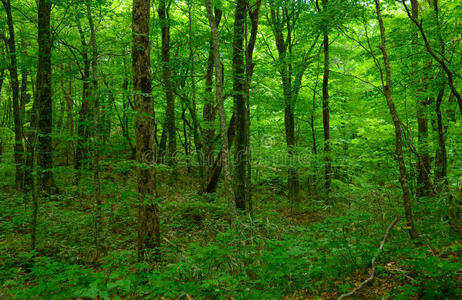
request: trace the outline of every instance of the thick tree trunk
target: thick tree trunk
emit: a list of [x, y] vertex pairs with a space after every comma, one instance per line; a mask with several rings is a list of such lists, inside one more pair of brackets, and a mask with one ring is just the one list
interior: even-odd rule
[[[151, 79], [150, 51], [149, 36], [150, 12], [150, 0], [133, 0], [132, 23], [133, 42], [132, 47], [133, 85], [136, 112], [135, 121], [136, 149], [136, 159], [138, 164], [148, 164], [147, 158], [152, 157], [154, 153], [153, 143], [154, 123], [152, 116], [153, 106]], [[143, 167], [137, 167], [137, 173], [138, 205], [138, 256], [140, 260], [148, 256], [148, 250], [153, 250], [157, 260], [159, 258], [160, 234], [158, 206], [156, 202], [156, 183], [154, 170], [150, 164]]]
[[169, 9], [170, 3], [165, 3], [169, 0], [161, 0], [158, 9], [158, 14], [161, 26], [162, 45], [161, 50], [162, 68], [163, 84], [166, 97], [167, 107], [166, 111], [167, 123], [168, 146], [169, 158], [169, 164], [174, 164], [173, 156], [175, 155], [176, 149], [176, 139], [175, 104], [175, 100], [172, 82], [172, 72], [170, 62], [170, 30]]
[[36, 90], [38, 97], [38, 126], [39, 130], [38, 141], [38, 155], [37, 159], [40, 188], [41, 193], [49, 194], [53, 194], [57, 192], [57, 188], [54, 179], [52, 171], [53, 165], [53, 157], [52, 153], [53, 149], [52, 137], [53, 107], [52, 103], [51, 56], [51, 49], [52, 45], [50, 23], [50, 18], [52, 3], [47, 0], [38, 0], [38, 55], [37, 78], [37, 86]]
[[244, 65], [244, 24], [246, 17], [246, 0], [237, 0], [236, 4], [234, 25], [233, 48], [232, 46], [233, 55], [233, 67], [232, 71], [233, 75], [233, 86], [234, 108], [234, 113], [236, 117], [236, 137], [234, 159], [235, 170], [234, 179], [234, 190], [237, 209], [245, 210], [246, 206], [246, 166], [247, 152], [246, 148], [247, 132], [247, 113], [244, 89], [245, 72]]
[[212, 45], [216, 79], [216, 98], [220, 120], [220, 132], [222, 143], [222, 157], [221, 161], [224, 169], [225, 193], [229, 206], [231, 223], [235, 224], [237, 217], [235, 198], [233, 189], [231, 173], [228, 137], [226, 117], [226, 112], [224, 107], [223, 86], [223, 69], [220, 57], [218, 32], [212, 7], [211, 0], [205, 0], [207, 14], [212, 36]]
[[7, 21], [9, 37], [6, 41], [8, 45], [8, 51], [10, 59], [9, 69], [11, 86], [13, 95], [13, 107], [14, 129], [15, 137], [14, 156], [16, 167], [15, 185], [17, 190], [23, 190], [24, 174], [24, 157], [23, 136], [22, 137], [23, 130], [23, 121], [21, 115], [21, 109], [19, 101], [19, 82], [17, 64], [16, 42], [15, 41], [14, 27], [11, 9], [11, 5], [10, 0], [2, 0], [3, 5], [7, 15]]
[[400, 174], [399, 179], [401, 185], [403, 196], [403, 202], [408, 229], [411, 239], [417, 238], [417, 233], [414, 224], [411, 203], [411, 198], [409, 189], [407, 173], [403, 153], [403, 146], [401, 125], [401, 121], [398, 116], [391, 94], [391, 77], [390, 66], [386, 46], [386, 41], [385, 30], [382, 18], [380, 4], [380, 0], [375, 0], [376, 12], [380, 30], [381, 38], [381, 44], [380, 48], [382, 52], [385, 69], [385, 82], [382, 87], [393, 122], [395, 129], [395, 147]]

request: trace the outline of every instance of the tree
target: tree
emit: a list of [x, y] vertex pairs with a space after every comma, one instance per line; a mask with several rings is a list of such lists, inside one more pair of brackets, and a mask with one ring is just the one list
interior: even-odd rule
[[[325, 163], [325, 191], [328, 198], [330, 190], [331, 182], [331, 169], [330, 146], [330, 124], [329, 101], [329, 38], [327, 25], [323, 25], [322, 28], [323, 39], [324, 61], [324, 66], [322, 88], [322, 113], [323, 119], [324, 141]], [[325, 12], [327, 12], [327, 0], [322, 0], [323, 10]], [[321, 10], [319, 6], [318, 1], [315, 1], [319, 12]]]
[[237, 216], [235, 199], [232, 182], [229, 150], [227, 125], [226, 118], [226, 114], [224, 106], [223, 89], [223, 72], [220, 56], [218, 32], [212, 7], [211, 0], [205, 0], [205, 2], [209, 24], [211, 31], [213, 56], [216, 78], [216, 99], [220, 121], [220, 134], [222, 143], [221, 154], [221, 163], [223, 166], [224, 171], [225, 191], [230, 213], [231, 221], [232, 225], [236, 223]]
[[19, 82], [17, 62], [17, 55], [13, 19], [11, 9], [11, 4], [10, 0], [2, 0], [2, 3], [7, 15], [7, 21], [9, 37], [3, 36], [3, 39], [8, 46], [8, 52], [10, 59], [9, 69], [13, 98], [13, 106], [14, 128], [15, 138], [14, 155], [16, 167], [16, 175], [15, 180], [17, 189], [22, 191], [24, 182], [24, 171], [23, 164], [24, 158], [23, 135], [22, 137], [23, 129], [23, 123], [19, 98]]
[[40, 187], [41, 192], [47, 194], [53, 194], [57, 192], [57, 188], [54, 179], [52, 171], [53, 163], [52, 124], [53, 120], [52, 87], [51, 74], [52, 76], [51, 59], [51, 50], [52, 46], [50, 22], [50, 18], [52, 5], [51, 1], [45, 0], [38, 0], [38, 57], [37, 74], [36, 78], [37, 84], [36, 88], [38, 105], [38, 126], [39, 130], [38, 141], [38, 155], [37, 159]]
[[236, 0], [233, 41], [233, 86], [234, 108], [234, 113], [236, 117], [236, 137], [234, 158], [235, 166], [235, 196], [237, 208], [245, 210], [246, 206], [246, 175], [247, 145], [248, 125], [245, 92], [245, 76], [244, 53], [244, 24], [246, 20], [246, 0]]
[[99, 143], [100, 131], [100, 113], [98, 87], [98, 52], [96, 40], [95, 26], [94, 26], [91, 8], [92, 2], [91, 0], [87, 0], [86, 5], [86, 13], [90, 29], [90, 43], [92, 50], [92, 58], [91, 62], [92, 72], [91, 82], [93, 87], [92, 91], [93, 109], [93, 167], [94, 196], [95, 208], [96, 246], [98, 253], [101, 252], [105, 254], [107, 250], [105, 239], [102, 226], [102, 199], [101, 192], [100, 169], [99, 163], [100, 159], [99, 149], [100, 147]]
[[154, 123], [152, 117], [153, 109], [151, 78], [150, 50], [149, 37], [150, 11], [150, 0], [133, 0], [132, 21], [132, 37], [133, 41], [132, 48], [133, 86], [136, 113], [135, 122], [136, 148], [136, 160], [139, 165], [137, 169], [138, 213], [138, 256], [141, 260], [148, 253], [145, 251], [154, 249], [157, 258], [159, 258], [158, 248], [160, 244], [159, 212], [156, 200], [156, 183], [154, 170], [147, 160], [154, 155], [153, 142], [153, 129]]
[[168, 140], [169, 164], [174, 164], [174, 157], [176, 150], [176, 136], [175, 113], [175, 101], [172, 80], [172, 72], [170, 62], [170, 22], [169, 9], [172, 1], [160, 0], [158, 10], [158, 14], [161, 26], [162, 44], [161, 51], [163, 84], [165, 92], [167, 104], [167, 109], [166, 113], [167, 119], [167, 132]]
[[[409, 233], [411, 239], [417, 238], [417, 233], [414, 224], [411, 203], [411, 199], [408, 182], [408, 178], [403, 152], [402, 130], [401, 129], [402, 123], [397, 113], [391, 93], [392, 86], [391, 85], [391, 74], [386, 43], [385, 29], [381, 13], [380, 0], [375, 0], [376, 13], [380, 31], [381, 41], [380, 49], [382, 53], [385, 72], [385, 78], [381, 75], [383, 93], [386, 99], [390, 114], [392, 118], [395, 131], [395, 149], [397, 157], [400, 175], [399, 180], [401, 185], [404, 209]], [[383, 74], [382, 69], [379, 73]]]
[[[296, 27], [296, 22], [302, 9], [302, 4], [296, 4], [289, 6], [287, 3], [280, 6], [272, 2], [270, 8], [270, 16], [269, 21], [273, 33], [278, 54], [278, 70], [281, 77], [284, 100], [284, 113], [285, 135], [289, 160], [288, 175], [288, 181], [289, 199], [292, 203], [296, 203], [300, 201], [299, 189], [300, 190], [298, 173], [293, 165], [293, 159], [295, 152], [296, 143], [295, 134], [295, 122], [294, 111], [301, 86], [304, 73], [308, 65], [311, 53], [317, 41], [317, 38], [308, 50], [303, 51], [299, 64], [294, 63], [295, 59], [293, 55], [293, 31]], [[287, 32], [285, 38], [283, 31]]]

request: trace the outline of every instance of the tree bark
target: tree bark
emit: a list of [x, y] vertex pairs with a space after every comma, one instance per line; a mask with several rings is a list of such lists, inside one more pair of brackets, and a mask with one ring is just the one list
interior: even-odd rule
[[[430, 162], [430, 157], [428, 149], [428, 129], [427, 106], [429, 102], [420, 92], [423, 89], [419, 88], [417, 94], [417, 99], [416, 103], [417, 109], [418, 137], [418, 151], [420, 156], [417, 165], [417, 188], [416, 193], [418, 197], [429, 195], [432, 189], [431, 184], [430, 172], [431, 167]], [[424, 84], [430, 80], [427, 75], [420, 77], [415, 70], [414, 72], [414, 76], [417, 85]], [[413, 18], [418, 19], [419, 9], [419, 5], [417, 0], [411, 0]], [[415, 30], [412, 43], [414, 47], [414, 52], [418, 50], [416, 49], [417, 44], [418, 32]]]
[[[247, 2], [248, 12], [251, 24], [250, 38], [246, 43], [245, 59], [246, 57], [245, 66], [245, 80], [244, 85], [247, 109], [247, 135], [246, 139], [247, 155], [247, 166], [246, 191], [247, 189], [246, 201], [248, 205], [251, 218], [253, 218], [253, 210], [252, 187], [252, 157], [250, 143], [250, 134], [251, 136], [250, 125], [251, 121], [250, 114], [250, 85], [255, 65], [253, 61], [253, 52], [255, 47], [258, 29], [259, 14], [261, 6], [261, 0], [256, 0], [253, 10], [249, 2]], [[246, 39], [247, 37], [247, 21], [246, 24]]]
[[234, 157], [235, 172], [234, 176], [234, 190], [236, 203], [236, 207], [245, 211], [246, 205], [246, 167], [247, 151], [246, 147], [247, 133], [247, 113], [244, 88], [245, 73], [244, 64], [244, 24], [246, 16], [246, 0], [236, 0], [232, 54], [233, 60], [233, 86], [234, 108], [234, 113], [236, 117], [236, 139], [234, 149], [235, 150]]
[[[332, 170], [331, 166], [330, 147], [330, 121], [329, 98], [328, 86], [329, 78], [329, 63], [330, 65], [329, 56], [329, 43], [328, 28], [324, 24], [323, 29], [323, 40], [324, 62], [323, 80], [322, 87], [322, 105], [323, 125], [324, 137], [325, 171], [325, 192], [328, 199], [330, 193], [331, 187], [331, 174]], [[327, 0], [322, 0], [323, 8], [324, 12], [327, 8]]]
[[223, 72], [220, 56], [218, 32], [212, 7], [211, 0], [205, 0], [205, 3], [207, 11], [207, 15], [211, 31], [213, 55], [216, 78], [216, 98], [220, 120], [220, 133], [222, 141], [222, 159], [221, 161], [224, 169], [225, 193], [227, 199], [230, 212], [230, 217], [232, 225], [236, 223], [237, 216], [235, 198], [233, 189], [230, 164], [230, 160], [228, 138], [226, 124], [226, 114], [224, 106], [223, 87]]
[[[273, 8], [271, 10], [271, 15], [270, 19], [279, 56], [279, 72], [281, 76], [284, 99], [284, 104], [285, 108], [284, 113], [285, 135], [288, 154], [288, 198], [291, 203], [298, 203], [300, 200], [299, 189], [300, 191], [298, 174], [293, 164], [296, 143], [295, 136], [295, 129], [294, 110], [303, 75], [306, 68], [306, 56], [304, 55], [298, 72], [293, 77], [292, 53], [291, 49], [292, 41], [292, 26], [289, 14], [285, 8], [282, 9], [286, 16], [281, 20], [279, 8]], [[287, 38], [285, 39], [283, 35], [284, 20], [286, 22]]]
[[133, 77], [133, 86], [136, 112], [135, 121], [136, 149], [136, 162], [145, 166], [137, 168], [138, 210], [138, 258], [141, 260], [149, 255], [148, 250], [154, 250], [155, 258], [159, 259], [160, 234], [158, 206], [156, 202], [156, 183], [154, 170], [147, 160], [154, 155], [153, 141], [154, 123], [152, 116], [153, 106], [151, 79], [150, 50], [149, 35], [150, 13], [150, 0], [133, 0], [132, 21], [132, 32], [133, 36], [132, 53]]
[[91, 11], [92, 0], [87, 0], [86, 5], [86, 11], [90, 29], [90, 43], [92, 50], [92, 58], [91, 65], [92, 71], [91, 80], [93, 88], [92, 90], [93, 110], [93, 155], [92, 159], [94, 195], [95, 215], [95, 223], [97, 258], [100, 252], [106, 255], [107, 249], [102, 222], [102, 198], [101, 193], [100, 170], [99, 162], [100, 158], [99, 150], [100, 136], [100, 113], [98, 89], [98, 52], [97, 48], [95, 28]]
[[54, 180], [52, 171], [53, 165], [53, 157], [52, 153], [53, 149], [52, 136], [53, 109], [52, 100], [52, 82], [51, 77], [52, 73], [51, 64], [51, 49], [52, 45], [50, 23], [50, 19], [52, 4], [49, 0], [38, 0], [38, 55], [37, 78], [37, 86], [36, 90], [38, 97], [38, 115], [39, 119], [38, 124], [39, 131], [38, 140], [38, 155], [37, 159], [39, 179], [40, 192], [46, 194], [53, 194], [58, 191]]
[[411, 239], [417, 238], [417, 233], [414, 224], [411, 204], [411, 200], [406, 169], [403, 152], [402, 132], [401, 127], [401, 121], [398, 116], [391, 93], [391, 74], [389, 61], [387, 52], [386, 43], [385, 29], [382, 18], [380, 4], [380, 0], [375, 0], [376, 12], [380, 30], [381, 38], [381, 44], [380, 48], [383, 56], [383, 60], [385, 68], [385, 83], [382, 79], [382, 86], [383, 90], [394, 126], [395, 130], [395, 147], [400, 174], [399, 179], [401, 185], [403, 196], [403, 202], [408, 229]]
[[[216, 117], [216, 107], [212, 92], [213, 90], [214, 61], [212, 40], [210, 40], [209, 51], [206, 74], [205, 75], [205, 101], [203, 109], [203, 117], [204, 121], [203, 132], [204, 169], [204, 176], [206, 179], [205, 186], [210, 179], [215, 159], [213, 141], [215, 134], [215, 130], [214, 125]], [[222, 11], [216, 7], [214, 13], [216, 25], [218, 27], [221, 21]], [[208, 189], [206, 186], [204, 190]]]
[[80, 180], [80, 170], [83, 166], [88, 165], [87, 161], [88, 159], [89, 137], [90, 129], [89, 127], [90, 117], [90, 66], [91, 62], [88, 56], [88, 47], [84, 33], [79, 22], [77, 22], [81, 43], [81, 52], [83, 63], [82, 78], [82, 101], [79, 114], [77, 133], [78, 137], [76, 145], [75, 168], [77, 170], [76, 183]]
[[173, 164], [175, 163], [173, 159], [176, 151], [176, 139], [175, 104], [175, 100], [172, 82], [172, 72], [170, 62], [170, 26], [169, 13], [170, 1], [161, 0], [158, 9], [158, 14], [161, 26], [162, 45], [161, 50], [162, 68], [163, 84], [166, 97], [167, 107], [166, 111], [167, 123], [168, 148], [169, 156], [169, 164]]
[[24, 162], [23, 131], [23, 121], [21, 115], [21, 109], [19, 101], [19, 82], [17, 64], [16, 41], [15, 42], [14, 26], [11, 8], [11, 4], [10, 0], [2, 0], [3, 5], [7, 15], [7, 21], [9, 37], [6, 40], [10, 62], [9, 66], [10, 80], [13, 97], [13, 107], [14, 129], [15, 137], [14, 152], [14, 156], [16, 168], [15, 185], [17, 190], [23, 190], [24, 176]]

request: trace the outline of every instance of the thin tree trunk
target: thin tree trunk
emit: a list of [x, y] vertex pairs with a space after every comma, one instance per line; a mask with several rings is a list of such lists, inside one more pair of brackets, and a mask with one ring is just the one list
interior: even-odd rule
[[88, 47], [84, 33], [79, 22], [77, 22], [81, 43], [81, 53], [83, 62], [82, 79], [82, 101], [79, 113], [77, 133], [78, 136], [76, 145], [75, 164], [75, 169], [78, 171], [75, 180], [77, 184], [80, 179], [80, 169], [84, 166], [88, 165], [87, 161], [88, 159], [89, 138], [90, 106], [90, 66], [91, 62], [88, 56]]
[[170, 25], [169, 14], [170, 0], [166, 4], [166, 0], [160, 0], [158, 10], [158, 14], [161, 26], [162, 42], [161, 51], [163, 84], [166, 97], [167, 105], [166, 113], [167, 121], [168, 148], [169, 154], [169, 164], [173, 164], [175, 163], [173, 159], [176, 151], [176, 136], [175, 113], [175, 100], [172, 82], [172, 72], [170, 62]]
[[193, 34], [192, 25], [192, 0], [188, 0], [188, 39], [189, 49], [190, 67], [191, 101], [190, 105], [188, 104], [189, 111], [192, 119], [194, 144], [199, 166], [199, 172], [200, 182], [199, 193], [203, 190], [205, 183], [205, 169], [206, 167], [204, 163], [203, 147], [201, 135], [201, 128], [197, 118], [196, 97], [196, 83], [194, 78], [195, 68], [194, 52], [192, 38]]
[[[330, 193], [331, 187], [331, 172], [330, 143], [330, 121], [329, 98], [328, 86], [329, 78], [329, 39], [327, 26], [323, 26], [323, 39], [324, 61], [323, 81], [322, 86], [322, 107], [323, 123], [324, 137], [325, 171], [325, 191], [328, 198]], [[327, 10], [326, 9], [327, 0], [322, 0], [323, 10]]]
[[[133, 0], [132, 21], [132, 32], [133, 36], [132, 53], [133, 77], [133, 86], [136, 112], [135, 121], [136, 149], [136, 159], [138, 164], [147, 164], [146, 157], [154, 155], [153, 140], [153, 132], [154, 122], [152, 117], [153, 107], [151, 75], [149, 33], [150, 15], [150, 0]], [[137, 167], [138, 209], [138, 256], [140, 260], [149, 254], [147, 250], [154, 250], [156, 259], [160, 258], [159, 248], [160, 244], [160, 234], [158, 206], [156, 202], [156, 183], [154, 170], [151, 166]]]
[[[211, 177], [215, 159], [213, 141], [215, 134], [215, 127], [214, 125], [216, 117], [216, 107], [212, 92], [213, 90], [213, 82], [214, 66], [213, 49], [212, 40], [210, 40], [208, 60], [207, 63], [207, 70], [205, 76], [205, 101], [203, 109], [204, 129], [203, 127], [204, 165], [204, 177], [206, 181], [204, 184], [204, 191], [208, 190], [207, 183]], [[218, 27], [221, 21], [222, 11], [216, 7], [214, 13], [216, 25]]]
[[[246, 185], [247, 189], [246, 202], [248, 203], [250, 216], [253, 218], [252, 181], [252, 156], [250, 144], [250, 137], [251, 133], [250, 128], [251, 123], [250, 112], [250, 85], [255, 65], [253, 61], [253, 53], [257, 37], [259, 14], [261, 6], [261, 0], [258, 0], [254, 3], [255, 7], [253, 10], [248, 1], [247, 6], [251, 24], [251, 29], [249, 41], [246, 40], [245, 58], [246, 58], [245, 65], [245, 80], [244, 85], [247, 109], [247, 135], [246, 139], [247, 155], [247, 179]], [[247, 22], [245, 22], [246, 28], [246, 38], [247, 40]]]
[[99, 149], [100, 127], [99, 121], [100, 115], [99, 101], [98, 86], [98, 54], [96, 42], [95, 28], [91, 11], [92, 0], [87, 0], [86, 5], [86, 11], [90, 29], [90, 43], [92, 50], [92, 59], [91, 63], [92, 73], [91, 78], [93, 89], [92, 88], [93, 112], [93, 155], [92, 159], [93, 165], [94, 201], [95, 209], [95, 224], [96, 234], [95, 238], [96, 242], [97, 256], [98, 257], [100, 252], [106, 255], [107, 248], [104, 235], [102, 221], [102, 198], [101, 194], [100, 171], [99, 161], [100, 159]]
[[293, 165], [293, 161], [295, 144], [295, 129], [294, 110], [297, 93], [293, 90], [292, 77], [291, 46], [287, 47], [291, 44], [291, 26], [288, 14], [286, 14], [285, 20], [287, 24], [287, 40], [285, 41], [282, 31], [283, 21], [280, 20], [279, 11], [276, 13], [275, 9], [271, 7], [271, 20], [277, 48], [279, 56], [280, 65], [279, 70], [281, 76], [285, 106], [284, 115], [285, 133], [288, 156], [288, 198], [291, 203], [298, 203], [300, 199], [299, 194], [299, 181], [298, 174]]
[[391, 94], [391, 74], [386, 45], [385, 27], [384, 27], [381, 13], [380, 0], [375, 0], [376, 12], [380, 30], [381, 38], [381, 44], [380, 48], [382, 52], [385, 69], [385, 83], [382, 83], [382, 87], [393, 122], [395, 129], [395, 146], [398, 163], [400, 174], [399, 180], [401, 185], [403, 196], [403, 202], [408, 229], [411, 239], [417, 238], [417, 233], [414, 225], [408, 181], [407, 173], [404, 159], [403, 150], [402, 132], [401, 127], [401, 122], [398, 116]]
[[[416, 104], [417, 108], [418, 138], [418, 152], [420, 156], [417, 163], [417, 188], [416, 193], [418, 197], [427, 196], [432, 190], [431, 186], [430, 171], [430, 157], [428, 149], [428, 129], [427, 106], [429, 101], [421, 94], [421, 88], [419, 88], [417, 94], [417, 100]], [[419, 9], [419, 5], [417, 0], [411, 0], [413, 18], [418, 19]], [[428, 76], [423, 76], [421, 79], [415, 70], [413, 76], [415, 77], [418, 85], [429, 81]], [[412, 43], [414, 47], [414, 51], [417, 51], [416, 47], [417, 45], [418, 32], [415, 30]], [[418, 68], [417, 64], [413, 67]]]
[[438, 183], [444, 189], [446, 189], [448, 185], [447, 174], [447, 153], [444, 132], [445, 132], [444, 128], [441, 108], [441, 104], [443, 100], [444, 96], [444, 87], [439, 92], [435, 106], [435, 108], [437, 119], [438, 141], [438, 145], [437, 154], [435, 160], [435, 183]]
[[11, 9], [11, 5], [10, 0], [2, 0], [3, 5], [7, 15], [7, 21], [9, 36], [5, 42], [8, 44], [8, 51], [10, 59], [9, 69], [11, 86], [13, 95], [13, 107], [14, 129], [15, 137], [14, 156], [16, 167], [16, 172], [15, 181], [16, 189], [20, 191], [23, 190], [24, 174], [24, 149], [22, 140], [23, 126], [23, 122], [21, 116], [21, 109], [19, 101], [19, 82], [17, 64], [16, 42], [15, 41], [14, 27]]
[[246, 169], [247, 165], [246, 161], [247, 157], [246, 147], [247, 133], [247, 114], [244, 89], [245, 72], [244, 59], [244, 51], [243, 47], [244, 41], [244, 24], [246, 17], [246, 0], [237, 0], [236, 4], [234, 25], [233, 48], [232, 46], [233, 55], [233, 85], [234, 107], [234, 111], [236, 118], [236, 137], [234, 159], [235, 168], [234, 189], [236, 207], [245, 211], [246, 205]]
[[446, 74], [448, 80], [448, 84], [452, 92], [456, 98], [458, 102], [460, 112], [462, 115], [462, 97], [458, 90], [454, 81], [454, 74], [446, 63], [447, 59], [442, 52], [437, 55], [431, 46], [422, 24], [422, 21], [420, 21], [416, 18], [413, 17], [407, 5], [404, 0], [402, 0], [403, 5], [408, 16], [415, 25], [416, 25], [420, 32], [425, 45], [426, 50], [434, 60], [438, 62], [438, 63]]
[[225, 187], [225, 193], [228, 203], [230, 214], [231, 223], [235, 225], [237, 217], [236, 206], [232, 182], [230, 163], [230, 157], [229, 153], [226, 116], [224, 105], [223, 88], [223, 69], [220, 57], [218, 32], [212, 7], [211, 0], [205, 0], [206, 9], [212, 37], [212, 45], [216, 79], [216, 98], [220, 120], [220, 133], [222, 141], [222, 158], [221, 162], [223, 163]]

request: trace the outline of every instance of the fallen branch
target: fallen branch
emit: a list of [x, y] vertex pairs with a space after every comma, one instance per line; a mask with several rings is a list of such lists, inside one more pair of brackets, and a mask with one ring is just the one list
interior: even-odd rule
[[368, 278], [359, 285], [354, 289], [351, 292], [343, 294], [336, 299], [340, 300], [353, 295], [359, 290], [366, 285], [371, 282], [372, 282], [375, 277], [376, 271], [376, 260], [382, 251], [382, 250], [391, 230], [398, 221], [400, 217], [395, 217], [395, 218], [390, 224], [387, 228], [384, 236], [383, 239], [380, 244], [377, 255], [373, 257], [371, 262], [372, 268], [372, 272], [369, 278]]

